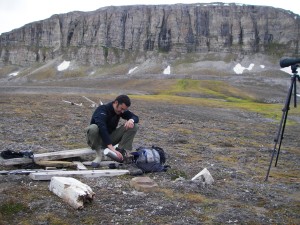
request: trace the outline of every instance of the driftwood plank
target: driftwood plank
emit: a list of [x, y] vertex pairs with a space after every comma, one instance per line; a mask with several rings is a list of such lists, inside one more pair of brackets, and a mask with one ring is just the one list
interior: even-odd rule
[[87, 170], [87, 169], [83, 163], [78, 161], [73, 161], [73, 163], [77, 166], [77, 170]]
[[63, 177], [74, 176], [93, 177], [93, 178], [97, 177], [108, 176], [117, 176], [127, 174], [129, 174], [129, 170], [120, 170], [112, 169], [110, 170], [94, 170], [68, 171], [56, 171], [42, 172], [38, 172], [30, 173], [29, 176], [31, 179], [36, 180], [51, 180], [52, 177], [57, 176], [65, 176]]
[[20, 158], [6, 159], [0, 158], [0, 165], [5, 166], [17, 165], [26, 164], [33, 163], [33, 160], [29, 158]]
[[[20, 175], [29, 175], [30, 173], [39, 172], [47, 171], [48, 170], [40, 169], [19, 169], [17, 170], [6, 170], [0, 171], [0, 175], [7, 175], [11, 174]], [[62, 171], [64, 170], [60, 170], [54, 169], [56, 170], [50, 170], [53, 171]]]
[[[98, 164], [100, 164], [100, 167], [105, 167], [110, 165], [108, 164], [116, 164], [114, 165], [118, 166], [122, 163], [119, 163], [115, 161], [102, 161]], [[92, 161], [86, 161], [81, 163], [86, 166], [90, 166], [92, 165]]]
[[50, 182], [49, 189], [51, 191], [73, 207], [73, 208], [77, 209], [81, 209], [84, 207], [84, 203], [89, 202], [93, 200], [95, 194], [89, 186], [73, 178], [69, 177], [52, 177]]
[[56, 161], [40, 160], [42, 161], [37, 161], [36, 164], [42, 166], [47, 167], [51, 167], [66, 168], [66, 167], [75, 169], [76, 167], [77, 169], [77, 165], [75, 163], [67, 161]]
[[0, 158], [0, 165], [5, 166], [16, 165], [27, 164], [43, 160], [55, 160], [69, 158], [75, 157], [79, 157], [84, 155], [88, 155], [95, 154], [95, 153], [96, 152], [89, 148], [83, 148], [81, 149], [67, 150], [52, 152], [36, 154], [34, 154], [34, 160], [33, 160], [29, 158], [22, 158], [4, 159]]
[[48, 153], [34, 154], [34, 161], [36, 162], [42, 160], [54, 160], [68, 158], [77, 157], [85, 155], [96, 154], [94, 153], [96, 152], [89, 148], [81, 148], [83, 149], [66, 150], [62, 151], [50, 152]]

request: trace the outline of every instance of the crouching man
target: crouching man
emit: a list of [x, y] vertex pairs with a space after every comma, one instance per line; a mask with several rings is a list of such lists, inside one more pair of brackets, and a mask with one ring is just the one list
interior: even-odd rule
[[[92, 163], [92, 167], [99, 167], [103, 156], [103, 149], [108, 148], [116, 154], [119, 159], [119, 161], [123, 161], [123, 156], [119, 150], [120, 149], [131, 151], [132, 147], [133, 140], [137, 132], [139, 119], [135, 114], [128, 110], [131, 104], [130, 98], [126, 95], [119, 95], [114, 101], [104, 105], [100, 105], [95, 111], [92, 116], [90, 124], [86, 129], [86, 135], [87, 143], [96, 153], [96, 157]], [[125, 124], [118, 127], [119, 122], [121, 118], [126, 120]], [[113, 148], [115, 144], [119, 144], [117, 149]]]

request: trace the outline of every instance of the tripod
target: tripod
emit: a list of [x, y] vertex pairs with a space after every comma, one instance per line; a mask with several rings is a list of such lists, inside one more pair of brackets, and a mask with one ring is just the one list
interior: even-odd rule
[[285, 103], [284, 107], [282, 110], [283, 112], [279, 127], [276, 138], [274, 139], [275, 143], [272, 155], [267, 173], [265, 180], [266, 182], [268, 179], [273, 160], [274, 157], [277, 149], [277, 145], [278, 145], [277, 158], [276, 156], [275, 168], [277, 165], [278, 160], [284, 132], [289, 109], [290, 109], [290, 103], [293, 90], [294, 90], [294, 107], [298, 106], [297, 105], [296, 96], [297, 98], [296, 91], [296, 84], [297, 78], [300, 83], [300, 78], [297, 72], [297, 68], [300, 67], [296, 64], [292, 65], [291, 66], [292, 71], [293, 75], [291, 77], [291, 84], [288, 93]]

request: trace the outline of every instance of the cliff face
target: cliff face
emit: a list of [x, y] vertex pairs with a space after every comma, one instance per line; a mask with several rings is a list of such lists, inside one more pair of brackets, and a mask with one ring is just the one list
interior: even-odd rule
[[182, 4], [174, 5], [146, 6], [141, 5], [135, 6], [111, 7], [102, 8], [92, 12], [74, 12], [53, 16], [45, 20], [31, 23], [0, 36], [0, 47], [1, 61], [9, 64], [30, 65], [36, 62], [46, 62], [59, 56], [88, 65], [99, 65], [119, 63], [130, 59], [134, 59], [141, 54], [145, 55], [149, 52], [157, 52], [182, 54], [192, 52], [202, 53], [211, 52], [225, 52], [243, 54], [251, 54], [255, 53], [299, 55], [300, 25], [300, 16], [284, 10], [267, 7], [227, 4], [219, 4], [198, 4], [186, 5]]

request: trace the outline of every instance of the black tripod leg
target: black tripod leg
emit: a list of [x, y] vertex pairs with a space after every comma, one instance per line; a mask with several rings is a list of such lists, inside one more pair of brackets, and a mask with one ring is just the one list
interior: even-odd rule
[[294, 85], [294, 106], [296, 109], [297, 105], [297, 88], [296, 83], [297, 85], [296, 78], [295, 76]]
[[291, 85], [285, 102], [285, 105], [282, 111], [283, 111], [282, 117], [280, 123], [280, 124], [275, 141], [275, 143], [272, 155], [267, 173], [265, 180], [266, 182], [268, 179], [269, 175], [273, 160], [274, 157], [276, 152], [276, 148], [279, 141], [279, 147], [276, 159], [276, 165], [279, 157], [279, 155], [280, 149], [283, 137], [285, 127], [288, 113], [290, 102], [293, 90], [293, 87], [296, 80], [295, 77], [292, 77]]
[[285, 113], [283, 127], [282, 126], [281, 136], [279, 140], [279, 145], [277, 153], [277, 155], [275, 163], [275, 168], [277, 165], [277, 164], [280, 152], [282, 140], [283, 140], [283, 136], [286, 124], [286, 122], [288, 114], [289, 108], [287, 108]]
[[[282, 117], [278, 131], [275, 141], [275, 143], [271, 158], [267, 173], [265, 180], [266, 182], [268, 179], [269, 175], [273, 160], [274, 157], [276, 152], [277, 146], [279, 139], [280, 136], [282, 141], [283, 132], [282, 131], [282, 126], [283, 122], [286, 117], [285, 116], [286, 112], [284, 110], [282, 116]], [[277, 154], [277, 158], [278, 156], [280, 154]], [[281, 140], [280, 143], [281, 145]]]
[[[275, 163], [275, 168], [277, 165], [277, 164], [279, 156], [281, 145], [282, 141], [285, 128], [287, 118], [289, 109], [290, 109], [289, 107], [292, 94], [291, 92], [290, 95], [288, 104], [288, 108], [286, 108], [286, 112], [283, 126], [282, 131], [281, 137], [278, 149], [278, 151]], [[292, 79], [292, 83], [291, 86], [294, 86], [290, 88], [293, 89], [294, 87], [294, 107], [296, 107], [296, 77], [295, 75]]]

